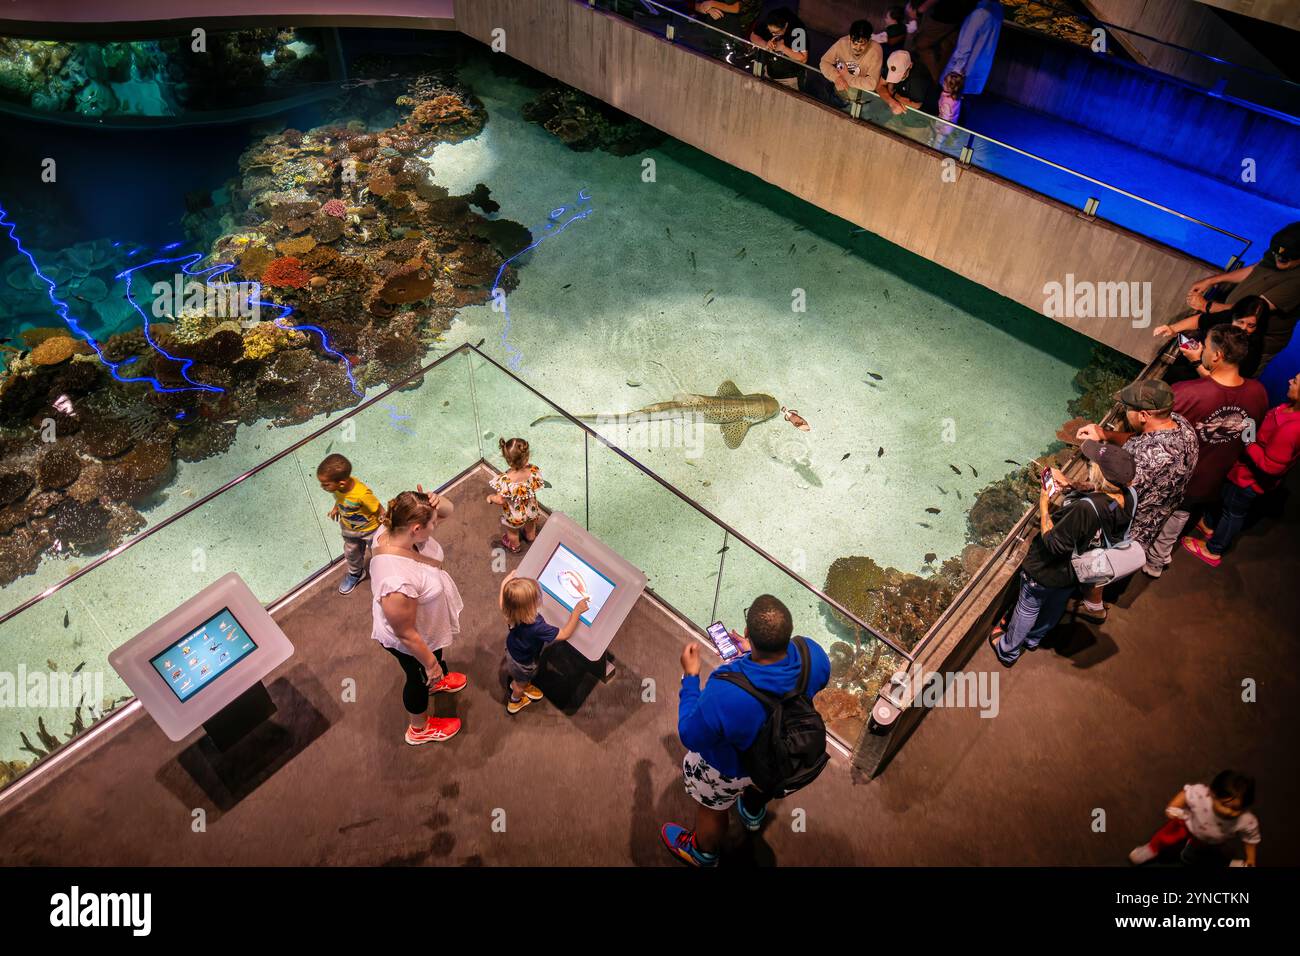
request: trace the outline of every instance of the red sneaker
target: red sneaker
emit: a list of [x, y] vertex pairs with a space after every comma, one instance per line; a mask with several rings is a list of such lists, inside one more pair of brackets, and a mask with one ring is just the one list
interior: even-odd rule
[[467, 683], [467, 678], [465, 674], [457, 672], [447, 672], [439, 681], [435, 683], [431, 689], [431, 693], [455, 693], [463, 690]]
[[443, 718], [427, 717], [426, 726], [421, 730], [408, 726], [405, 736], [406, 742], [413, 746], [450, 739], [461, 730], [461, 720], [457, 718]]

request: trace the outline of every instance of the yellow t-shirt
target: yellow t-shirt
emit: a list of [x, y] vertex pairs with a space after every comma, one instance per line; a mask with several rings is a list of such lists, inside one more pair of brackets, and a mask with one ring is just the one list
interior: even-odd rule
[[350, 492], [333, 492], [338, 509], [339, 523], [343, 533], [350, 536], [366, 535], [377, 529], [379, 525], [378, 515], [381, 507], [379, 501], [367, 485], [354, 478]]

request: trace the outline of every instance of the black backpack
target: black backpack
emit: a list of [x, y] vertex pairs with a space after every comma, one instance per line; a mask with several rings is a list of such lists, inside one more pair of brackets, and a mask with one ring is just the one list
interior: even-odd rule
[[825, 724], [806, 692], [810, 673], [810, 657], [804, 637], [796, 636], [794, 640], [801, 662], [800, 676], [794, 690], [781, 697], [759, 690], [740, 671], [725, 671], [712, 676], [742, 688], [761, 703], [767, 712], [767, 718], [751, 746], [742, 755], [742, 764], [756, 787], [769, 799], [780, 798], [801, 789], [816, 779], [828, 762]]

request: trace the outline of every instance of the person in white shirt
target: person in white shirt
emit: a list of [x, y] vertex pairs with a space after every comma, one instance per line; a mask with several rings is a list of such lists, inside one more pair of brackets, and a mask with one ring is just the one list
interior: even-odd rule
[[1166, 806], [1167, 823], [1147, 842], [1130, 852], [1130, 861], [1139, 865], [1154, 860], [1164, 852], [1179, 849], [1183, 863], [1221, 865], [1229, 862], [1224, 848], [1234, 839], [1240, 839], [1244, 847], [1245, 861], [1233, 860], [1231, 865], [1256, 866], [1260, 835], [1259, 820], [1247, 809], [1254, 803], [1255, 783], [1252, 777], [1230, 770], [1224, 770], [1208, 785], [1201, 783], [1187, 784]]

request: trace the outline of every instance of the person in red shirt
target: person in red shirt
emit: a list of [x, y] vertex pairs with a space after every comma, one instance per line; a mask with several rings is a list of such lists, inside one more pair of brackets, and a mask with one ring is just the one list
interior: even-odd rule
[[1289, 401], [1270, 410], [1259, 429], [1256, 441], [1246, 445], [1242, 456], [1229, 472], [1222, 493], [1222, 511], [1212, 530], [1202, 521], [1197, 530], [1206, 535], [1206, 541], [1188, 535], [1182, 539], [1182, 546], [1207, 564], [1217, 567], [1226, 551], [1242, 528], [1252, 503], [1259, 496], [1277, 487], [1287, 472], [1300, 458], [1300, 374], [1289, 380], [1287, 395]]
[[1259, 381], [1242, 377], [1238, 368], [1249, 352], [1249, 338], [1240, 328], [1225, 323], [1213, 326], [1207, 334], [1201, 357], [1200, 377], [1196, 380], [1173, 384], [1174, 411], [1187, 419], [1196, 432], [1199, 451], [1195, 468], [1183, 493], [1182, 502], [1164, 523], [1151, 547], [1145, 573], [1156, 578], [1170, 562], [1173, 550], [1194, 509], [1200, 509], [1218, 500], [1229, 471], [1239, 459], [1245, 446], [1242, 436], [1253, 436], [1268, 409], [1267, 391]]

